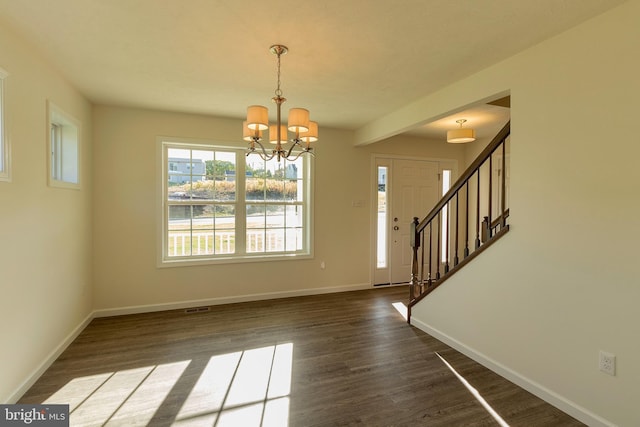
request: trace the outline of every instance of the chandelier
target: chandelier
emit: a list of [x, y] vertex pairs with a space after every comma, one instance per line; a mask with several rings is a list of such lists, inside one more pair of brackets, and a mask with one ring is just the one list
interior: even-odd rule
[[[277, 87], [272, 101], [276, 104], [277, 109], [276, 124], [269, 125], [267, 106], [254, 105], [247, 107], [247, 117], [243, 124], [243, 139], [249, 143], [247, 155], [257, 154], [264, 160], [270, 160], [275, 157], [279, 162], [282, 158], [294, 160], [306, 153], [313, 155], [311, 143], [318, 140], [318, 123], [309, 120], [309, 110], [302, 108], [293, 108], [289, 110], [288, 119], [288, 126], [282, 125], [281, 106], [286, 100], [280, 87], [280, 70], [281, 56], [288, 52], [288, 47], [281, 45], [274, 45], [269, 48], [271, 53], [277, 56]], [[275, 145], [274, 149], [269, 153], [262, 143], [263, 132], [268, 129], [270, 143]], [[293, 137], [288, 140], [288, 132], [292, 132]]]

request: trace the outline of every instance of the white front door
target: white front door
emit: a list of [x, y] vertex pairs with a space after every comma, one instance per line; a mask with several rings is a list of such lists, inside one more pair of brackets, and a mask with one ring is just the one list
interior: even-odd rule
[[408, 283], [411, 276], [411, 265], [412, 253], [410, 245], [410, 225], [414, 217], [424, 218], [438, 201], [441, 195], [439, 179], [439, 163], [435, 161], [393, 159], [391, 165], [391, 172], [389, 181], [390, 187], [389, 219], [387, 222], [389, 229], [387, 234], [390, 252], [390, 283]]

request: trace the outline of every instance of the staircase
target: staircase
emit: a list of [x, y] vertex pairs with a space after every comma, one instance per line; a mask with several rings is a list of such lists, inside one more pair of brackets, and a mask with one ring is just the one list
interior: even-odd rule
[[411, 308], [509, 231], [509, 160], [510, 122], [508, 122], [424, 219], [414, 218], [411, 231], [412, 263], [410, 286], [410, 299], [408, 307], [408, 323], [411, 317]]

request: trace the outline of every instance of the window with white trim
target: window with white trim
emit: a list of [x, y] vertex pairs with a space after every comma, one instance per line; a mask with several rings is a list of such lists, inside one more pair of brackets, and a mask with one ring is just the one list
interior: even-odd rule
[[254, 155], [246, 157], [243, 150], [228, 147], [169, 141], [161, 141], [163, 182], [162, 195], [162, 263], [170, 263], [186, 261], [207, 262], [260, 259], [277, 259], [309, 256], [311, 252], [310, 210], [310, 192], [311, 160], [305, 155], [291, 162], [286, 159], [265, 161]]
[[79, 188], [79, 123], [77, 120], [66, 113], [50, 101], [47, 102], [48, 112], [49, 132], [47, 145], [50, 158], [49, 165], [49, 185], [54, 187], [75, 188]]
[[4, 70], [0, 68], [0, 181], [10, 181], [10, 165], [9, 146], [6, 134], [5, 124], [4, 95], [4, 81], [8, 74]]

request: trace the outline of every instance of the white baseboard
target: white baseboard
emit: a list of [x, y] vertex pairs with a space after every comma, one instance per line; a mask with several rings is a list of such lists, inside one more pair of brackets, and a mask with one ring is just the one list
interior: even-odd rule
[[317, 288], [291, 291], [275, 292], [246, 295], [186, 301], [175, 303], [144, 305], [110, 309], [95, 310], [86, 317], [41, 363], [28, 377], [9, 397], [6, 402], [10, 404], [17, 402], [85, 328], [95, 318], [131, 314], [161, 311], [201, 306], [214, 305], [291, 297], [343, 292], [369, 289], [373, 289], [372, 284], [364, 284], [348, 285], [336, 287]]
[[15, 391], [11, 394], [7, 400], [7, 403], [12, 404], [16, 403], [29, 389], [63, 352], [77, 337], [86, 327], [94, 317], [91, 312], [79, 325], [74, 328], [56, 348], [52, 350], [40, 364]]
[[370, 289], [374, 289], [372, 285], [368, 283], [364, 284], [348, 285], [336, 287], [315, 288], [309, 289], [263, 293], [237, 296], [224, 297], [185, 301], [173, 303], [167, 303], [133, 306], [120, 308], [104, 309], [95, 310], [93, 313], [95, 318], [132, 314], [181, 309], [193, 307], [218, 305], [254, 301], [322, 294], [343, 292]]
[[580, 421], [592, 427], [616, 427], [614, 424], [569, 400], [505, 366], [457, 340], [419, 320], [412, 316], [410, 324], [414, 326], [462, 353], [494, 372], [519, 386]]

